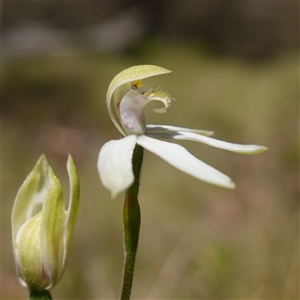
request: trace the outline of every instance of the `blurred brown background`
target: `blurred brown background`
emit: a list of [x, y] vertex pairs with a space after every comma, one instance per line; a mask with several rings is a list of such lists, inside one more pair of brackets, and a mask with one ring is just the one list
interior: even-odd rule
[[142, 226], [132, 299], [299, 299], [299, 131], [299, 2], [254, 2], [238, 1], [232, 2], [114, 1], [72, 2], [68, 1], [14, 2], [2, 1], [2, 183], [2, 198], [1, 299], [27, 299], [29, 293], [17, 283], [12, 252], [10, 216], [15, 195], [22, 182], [33, 167], [41, 153], [45, 153], [68, 197], [68, 183], [65, 165], [68, 152], [74, 156], [81, 180], [81, 203], [70, 258], [65, 274], [52, 293], [54, 299], [118, 299], [122, 272], [122, 196], [112, 201], [109, 194], [100, 183], [96, 167], [97, 156], [100, 148], [108, 140], [121, 138], [106, 113], [105, 96], [109, 81], [121, 70], [134, 64], [156, 64], [173, 70], [173, 74], [149, 79], [147, 85], [166, 89], [177, 99], [166, 115], [157, 115], [147, 109], [147, 122], [214, 130], [216, 138], [239, 143], [253, 143], [270, 147], [266, 153], [255, 156], [243, 156], [189, 142], [182, 143], [191, 153], [232, 177], [238, 187], [231, 191], [200, 182], [176, 170], [150, 153], [146, 153], [143, 172], [140, 199], [142, 214]]

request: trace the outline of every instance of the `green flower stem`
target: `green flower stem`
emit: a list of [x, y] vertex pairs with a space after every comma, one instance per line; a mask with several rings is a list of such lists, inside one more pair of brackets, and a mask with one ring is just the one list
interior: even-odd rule
[[52, 297], [49, 291], [47, 290], [32, 290], [31, 288], [30, 293], [30, 295], [29, 300], [52, 300]]
[[141, 146], [137, 145], [134, 150], [132, 161], [134, 176], [135, 180], [131, 187], [125, 191], [125, 199], [123, 212], [124, 232], [124, 241], [125, 261], [123, 279], [123, 284], [122, 289], [121, 300], [129, 300], [131, 292], [134, 273], [134, 269], [137, 250], [139, 237], [140, 224], [141, 218], [140, 211], [140, 207], [138, 201], [138, 194], [139, 190], [141, 169], [143, 160], [143, 154], [144, 150]]

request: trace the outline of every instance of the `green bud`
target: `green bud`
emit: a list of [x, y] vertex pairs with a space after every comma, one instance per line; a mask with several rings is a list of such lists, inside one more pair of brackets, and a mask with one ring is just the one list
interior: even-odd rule
[[27, 177], [18, 191], [15, 201], [12, 214], [12, 226], [13, 248], [16, 266], [19, 278], [22, 284], [28, 286], [30, 290], [49, 290], [58, 282], [64, 272], [69, 251], [77, 214], [79, 199], [79, 182], [76, 168], [71, 156], [68, 157], [67, 166], [70, 184], [70, 193], [68, 206], [68, 210], [65, 210], [65, 203], [60, 182], [53, 172], [44, 155], [42, 155], [39, 159], [34, 168]]

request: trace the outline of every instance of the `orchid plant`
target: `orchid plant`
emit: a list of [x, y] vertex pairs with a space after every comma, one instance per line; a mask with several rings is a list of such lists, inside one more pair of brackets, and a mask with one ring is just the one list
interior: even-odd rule
[[167, 69], [153, 65], [139, 65], [125, 69], [115, 76], [109, 85], [106, 98], [108, 111], [111, 119], [124, 138], [107, 142], [101, 149], [98, 158], [98, 169], [102, 183], [110, 192], [113, 199], [121, 192], [125, 192], [124, 216], [125, 266], [124, 264], [123, 284], [121, 299], [130, 299], [136, 254], [139, 236], [140, 222], [140, 208], [138, 202], [138, 196], [141, 166], [142, 166], [144, 148], [155, 154], [176, 168], [200, 180], [227, 188], [232, 188], [236, 186], [229, 177], [203, 162], [191, 154], [182, 146], [158, 139], [179, 140], [188, 140], [203, 143], [218, 148], [242, 154], [256, 154], [265, 151], [267, 147], [256, 145], [244, 145], [231, 143], [211, 138], [213, 132], [204, 130], [186, 128], [167, 125], [157, 125], [147, 124], [144, 113], [145, 106], [152, 101], [158, 101], [162, 103], [162, 107], [153, 110], [158, 113], [165, 113], [174, 100], [168, 93], [159, 88], [153, 89], [143, 85], [142, 80], [153, 76], [171, 73]]

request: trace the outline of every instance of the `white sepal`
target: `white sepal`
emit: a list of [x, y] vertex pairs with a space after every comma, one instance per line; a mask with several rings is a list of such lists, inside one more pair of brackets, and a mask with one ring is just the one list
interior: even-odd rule
[[137, 136], [133, 135], [129, 135], [119, 140], [112, 140], [106, 143], [101, 149], [99, 153], [98, 162], [98, 170], [102, 183], [111, 193], [112, 198], [116, 197], [117, 194], [123, 191], [127, 188], [133, 183], [134, 179], [133, 171], [132, 166], [132, 157], [134, 148], [136, 144]]
[[138, 136], [137, 143], [146, 149], [160, 157], [173, 166], [178, 169], [194, 177], [203, 181], [207, 182], [224, 187], [229, 188], [233, 188], [236, 186], [229, 177], [198, 159], [195, 157], [184, 148], [182, 146], [175, 144], [150, 138], [146, 136]]

